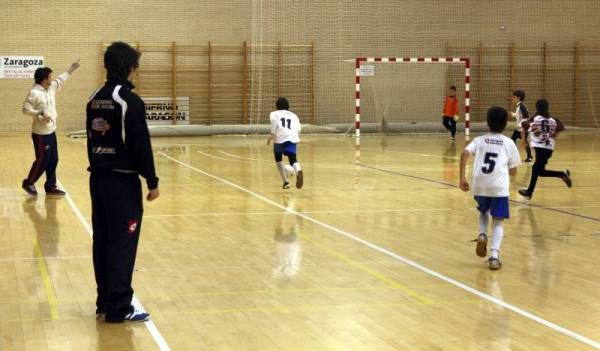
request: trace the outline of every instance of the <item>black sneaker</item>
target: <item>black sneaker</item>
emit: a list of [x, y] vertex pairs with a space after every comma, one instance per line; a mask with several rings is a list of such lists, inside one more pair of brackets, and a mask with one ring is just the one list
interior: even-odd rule
[[297, 189], [301, 189], [303, 185], [303, 171], [301, 170], [297, 172], [296, 187]]
[[58, 196], [62, 196], [66, 195], [66, 192], [62, 190], [55, 186], [50, 188], [45, 188], [45, 191], [47, 195]]
[[525, 189], [520, 189], [519, 188], [518, 193], [524, 197], [529, 200], [532, 198], [532, 194], [527, 191], [529, 190]]
[[486, 234], [482, 233], [480, 233], [476, 241], [477, 243], [476, 248], [476, 252], [477, 256], [481, 257], [485, 257], [487, 254], [487, 238]]
[[499, 258], [490, 257], [488, 260], [489, 268], [491, 270], [499, 270], [502, 266], [502, 264]]
[[282, 187], [282, 189], [289, 189], [290, 187], [290, 186], [289, 182], [285, 182]]
[[570, 171], [568, 170], [567, 169], [564, 173], [563, 177], [562, 175], [562, 179], [566, 184], [570, 189], [572, 186], [572, 180], [570, 176]]
[[30, 196], [37, 196], [38, 194], [34, 185], [29, 183], [27, 179], [24, 179], [22, 182], [22, 189], [26, 191]]
[[532, 162], [532, 158], [531, 157], [527, 157], [524, 161], [526, 163], [531, 163]]

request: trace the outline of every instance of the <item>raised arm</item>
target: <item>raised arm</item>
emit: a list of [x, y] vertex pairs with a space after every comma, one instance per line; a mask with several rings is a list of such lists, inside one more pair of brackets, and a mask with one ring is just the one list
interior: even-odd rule
[[80, 59], [77, 59], [76, 61], [71, 64], [71, 65], [67, 70], [68, 73], [71, 74], [80, 67]]
[[65, 73], [62, 74], [57, 77], [52, 81], [50, 86], [49, 89], [59, 90], [61, 88], [65, 81], [69, 79], [71, 74], [80, 67], [79, 60], [80, 62], [79, 58], [78, 60], [71, 64], [69, 68], [67, 69]]

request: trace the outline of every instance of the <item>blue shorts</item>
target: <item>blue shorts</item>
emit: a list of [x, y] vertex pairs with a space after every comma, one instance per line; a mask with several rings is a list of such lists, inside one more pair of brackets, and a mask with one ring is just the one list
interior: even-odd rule
[[275, 143], [274, 146], [274, 152], [276, 153], [280, 153], [286, 155], [286, 156], [290, 154], [296, 154], [297, 151], [296, 144], [289, 141], [287, 141], [279, 144]]
[[474, 196], [474, 198], [478, 204], [477, 209], [483, 214], [487, 213], [489, 210], [492, 217], [497, 218], [509, 218], [509, 197], [496, 197], [478, 196]]

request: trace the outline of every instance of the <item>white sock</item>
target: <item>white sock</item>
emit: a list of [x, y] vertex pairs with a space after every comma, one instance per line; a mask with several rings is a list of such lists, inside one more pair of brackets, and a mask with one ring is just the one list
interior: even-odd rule
[[301, 172], [301, 167], [299, 162], [295, 162], [292, 166], [294, 169], [296, 173], [297, 175], [300, 170]]
[[491, 249], [491, 257], [498, 258], [499, 253], [504, 234], [503, 231], [503, 220], [492, 219], [492, 233], [493, 233]]
[[278, 161], [277, 163], [276, 161], [277, 168], [280, 174], [281, 178], [284, 183], [289, 183], [288, 180], [283, 161]]
[[489, 222], [489, 212], [487, 212], [484, 214], [480, 213], [479, 226], [479, 233], [487, 234], [487, 229]]

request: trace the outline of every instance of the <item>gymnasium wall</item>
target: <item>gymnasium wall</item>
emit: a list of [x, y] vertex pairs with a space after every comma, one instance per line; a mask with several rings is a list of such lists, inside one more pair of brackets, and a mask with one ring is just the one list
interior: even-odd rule
[[[120, 40], [145, 44], [190, 44], [205, 45], [210, 39], [214, 44], [239, 45], [245, 41], [258, 47], [278, 44], [314, 44], [314, 122], [319, 124], [353, 122], [353, 64], [343, 61], [360, 55], [403, 56], [470, 56], [473, 61], [473, 118], [480, 121], [486, 108], [494, 103], [508, 107], [511, 89], [526, 88], [531, 109], [536, 98], [548, 96], [556, 114], [569, 123], [584, 126], [599, 126], [600, 76], [600, 51], [597, 44], [600, 36], [600, 2], [589, 0], [472, 1], [394, 0], [376, 0], [362, 1], [340, 0], [302, 1], [297, 0], [169, 1], [47, 1], [3, 2], [0, 17], [3, 35], [0, 39], [0, 54], [17, 55], [42, 55], [57, 74], [74, 59], [81, 56], [82, 66], [58, 97], [59, 128], [62, 132], [83, 128], [84, 106], [88, 96], [98, 84], [101, 73], [101, 42]], [[403, 121], [412, 118], [437, 121], [441, 99], [448, 84], [461, 84], [461, 72], [454, 69], [417, 67], [411, 66], [392, 71], [384, 71], [373, 80], [370, 97], [364, 96], [364, 111], [373, 111], [366, 117], [378, 122], [382, 114]], [[249, 86], [251, 122], [265, 122], [270, 100], [278, 94], [294, 96], [292, 105], [302, 105], [308, 115], [311, 96], [303, 85], [301, 93], [295, 81], [308, 77], [308, 70], [294, 72], [288, 83], [276, 91], [273, 78], [275, 59], [272, 52], [259, 48], [251, 52], [253, 83]], [[32, 81], [1, 79], [0, 84], [0, 124], [2, 132], [23, 132], [29, 129], [29, 119], [20, 113], [22, 101], [31, 85]], [[224, 118], [223, 123], [237, 123]], [[202, 118], [193, 123], [206, 123]]]
[[[487, 106], [498, 105], [508, 107], [512, 90], [519, 87], [528, 91], [527, 101], [532, 109], [536, 99], [544, 96], [550, 99], [553, 111], [567, 122], [583, 126], [600, 126], [600, 120], [595, 111], [599, 108], [600, 84], [597, 78], [600, 55], [598, 41], [600, 34], [600, 2], [591, 0], [564, 1], [560, 0], [458, 1], [417, 0], [321, 1], [308, 4], [291, 0], [255, 0], [255, 8], [262, 8], [262, 18], [268, 18], [269, 27], [258, 30], [256, 21], [252, 36], [267, 41], [289, 38], [295, 41], [315, 40], [317, 56], [316, 93], [317, 120], [332, 122], [352, 121], [354, 104], [353, 65], [342, 60], [359, 56], [469, 56], [472, 60], [473, 119], [481, 121]], [[363, 92], [362, 112], [381, 110], [376, 100], [398, 106], [410, 101], [409, 111], [398, 109], [396, 115], [406, 115], [413, 119], [437, 120], [445, 87], [451, 83], [461, 86], [462, 78], [457, 70], [444, 71], [423, 66], [397, 69], [400, 73], [378, 75], [376, 65], [376, 81], [382, 88]], [[398, 105], [396, 95], [403, 90], [409, 99]], [[439, 89], [432, 90], [431, 82], [438, 82]], [[369, 97], [369, 93], [377, 93], [378, 98]], [[381, 116], [369, 116], [368, 120], [377, 119]], [[406, 116], [399, 116], [399, 120], [406, 121]]]
[[[57, 97], [57, 106], [59, 114], [59, 131], [65, 131], [84, 128], [85, 105], [89, 96], [98, 86], [101, 73], [101, 43], [118, 40], [151, 44], [169, 44], [174, 40], [182, 44], [205, 43], [209, 40], [216, 40], [223, 44], [239, 44], [248, 38], [251, 19], [247, 14], [248, 1], [242, 0], [216, 1], [203, 0], [185, 1], [131, 0], [125, 1], [110, 0], [100, 1], [2, 1], [0, 15], [2, 34], [0, 38], [0, 55], [44, 55], [47, 64], [58, 74], [65, 70], [75, 58], [81, 57], [81, 66]], [[0, 111], [0, 131], [5, 132], [21, 132], [30, 129], [30, 117], [21, 114], [21, 104], [33, 82], [26, 79], [0, 79], [0, 101], [3, 107]]]

